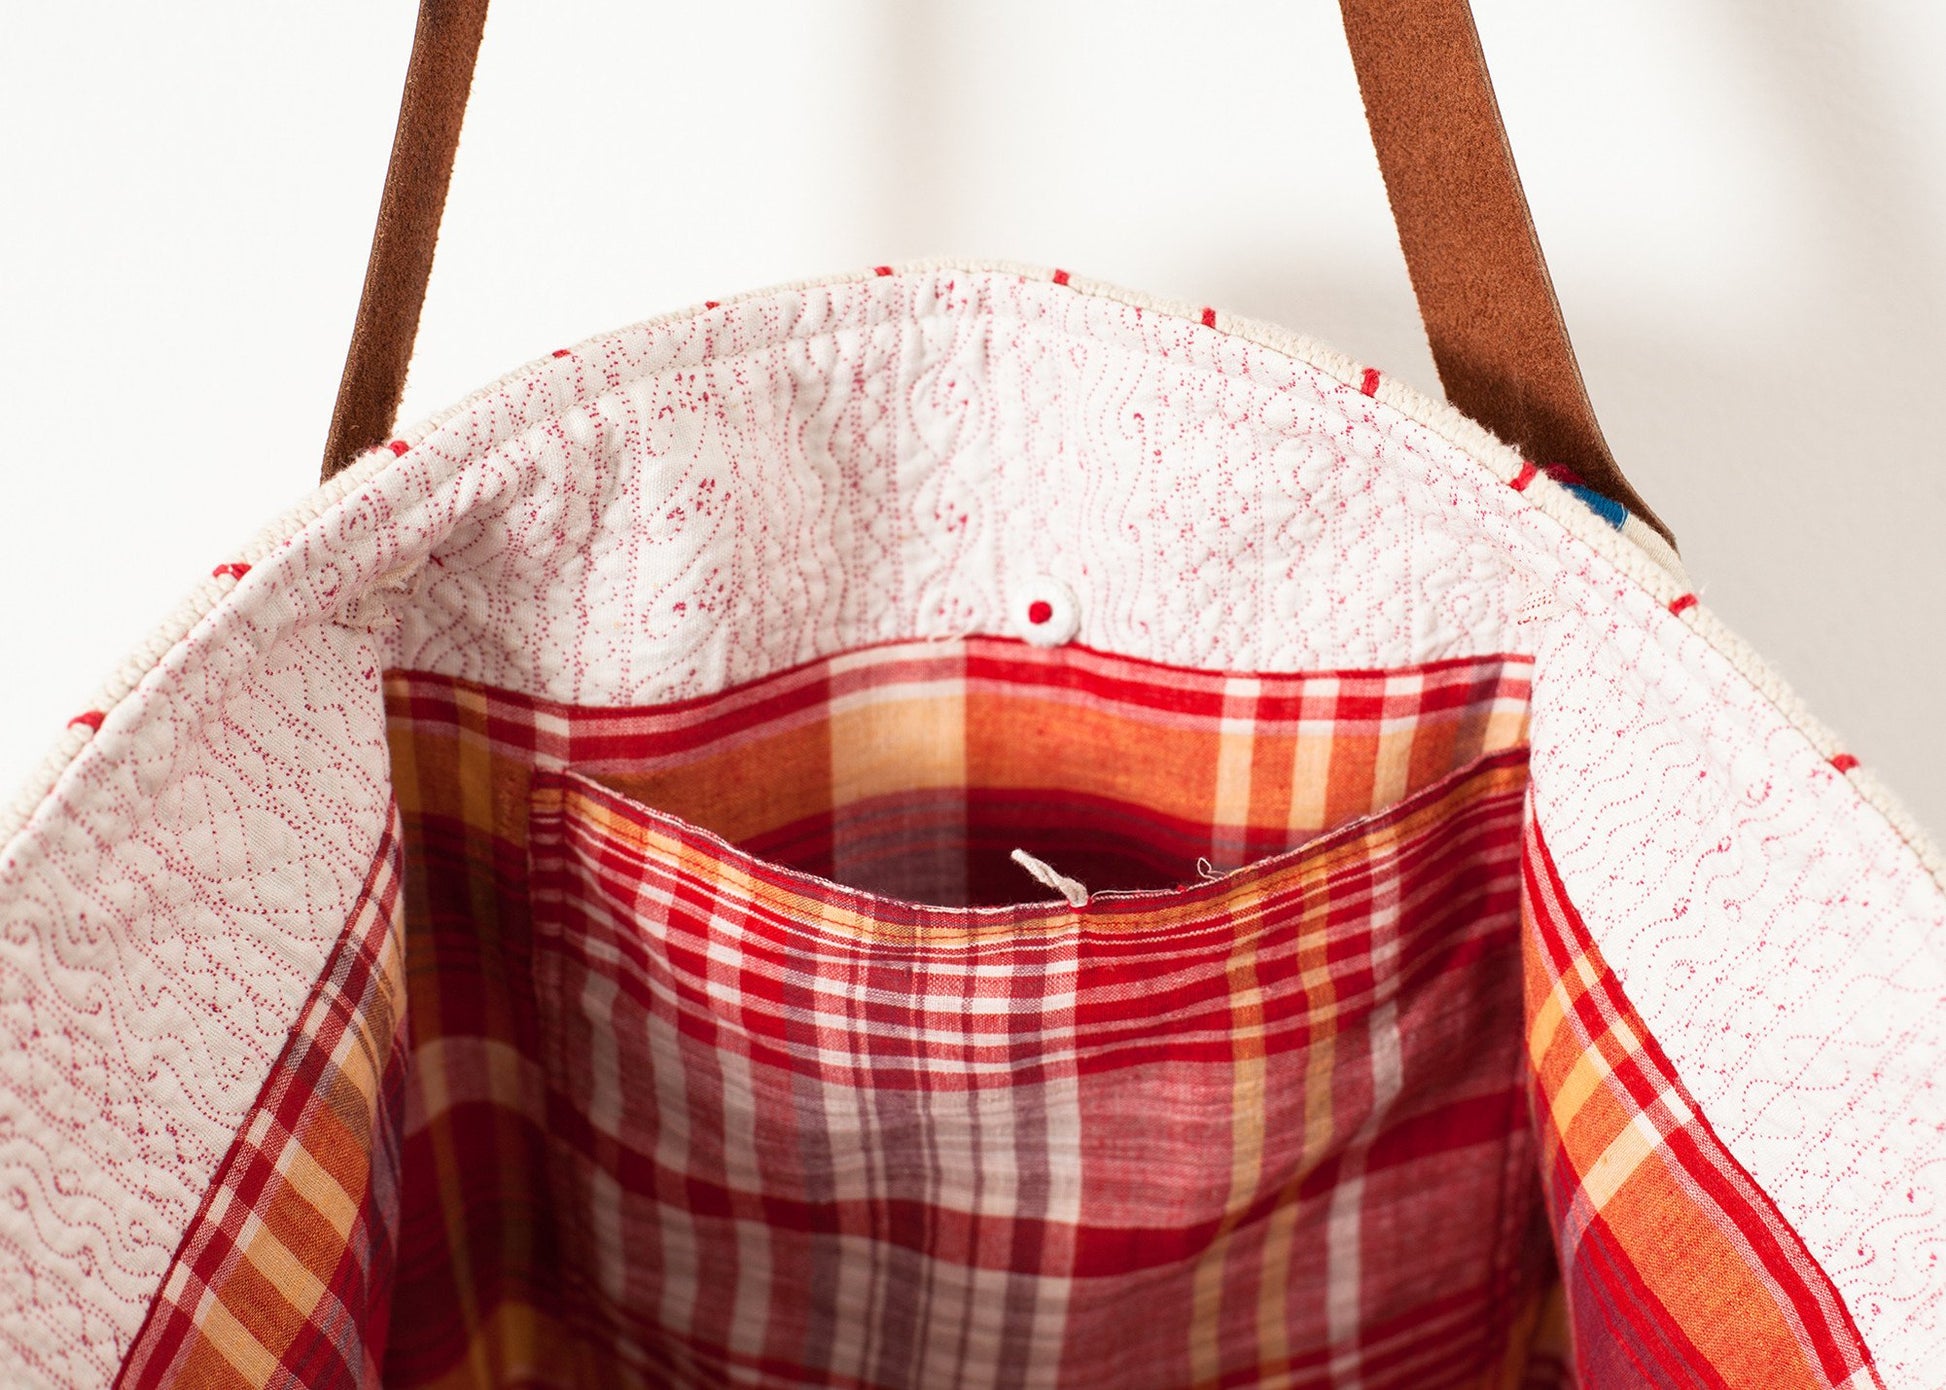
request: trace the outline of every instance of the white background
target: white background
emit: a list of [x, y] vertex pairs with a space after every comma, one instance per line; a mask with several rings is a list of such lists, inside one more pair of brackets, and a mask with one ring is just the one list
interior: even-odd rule
[[[420, 417], [546, 350], [666, 309], [774, 282], [937, 254], [1029, 260], [1288, 325], [1437, 393], [1330, 0], [1140, 3], [1130, 0], [720, 0], [707, 4], [498, 1], [487, 35], [404, 415]], [[1476, 9], [1517, 155], [1597, 407], [1623, 467], [1676, 530], [1705, 599], [1756, 644], [1936, 832], [1946, 832], [1946, 489], [1937, 406], [1946, 332], [1946, 6], [1890, 0], [1477, 0]], [[19, 782], [102, 679], [193, 583], [311, 485], [355, 304], [412, 28], [409, 3], [151, 5], [0, 1], [0, 664], [0, 785]]]

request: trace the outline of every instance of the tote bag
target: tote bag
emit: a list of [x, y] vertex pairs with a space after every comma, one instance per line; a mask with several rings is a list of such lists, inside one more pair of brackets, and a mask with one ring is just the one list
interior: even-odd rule
[[882, 268], [707, 304], [553, 351], [421, 426], [391, 433], [485, 6], [426, 3], [324, 486], [211, 576], [71, 728], [0, 834], [0, 1382], [25, 1386], [1934, 1386], [1946, 1384], [1946, 902], [1939, 860], [1861, 769], [1689, 592], [1674, 553], [1602, 447], [1548, 286], [1464, 3], [1346, 0], [1344, 18], [1449, 406], [1285, 331], [1043, 270], [961, 264]]

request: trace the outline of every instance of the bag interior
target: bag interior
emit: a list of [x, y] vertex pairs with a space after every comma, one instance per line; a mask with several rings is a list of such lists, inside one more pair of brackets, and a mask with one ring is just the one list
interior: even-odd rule
[[[387, 1385], [935, 1384], [965, 1379], [1093, 1385], [1323, 1384], [1355, 1362], [1369, 1385], [1464, 1385], [1535, 1354], [1551, 1262], [1519, 1054], [1519, 865], [1530, 661], [1497, 655], [1389, 670], [1267, 675], [1186, 670], [1085, 649], [977, 637], [860, 648], [703, 698], [640, 708], [564, 706], [426, 671], [386, 677], [394, 778], [404, 828], [408, 1047], [400, 1243], [385, 1363]], [[1085, 907], [1057, 900], [1011, 857], [1020, 848], [1088, 889]], [[1345, 1307], [1345, 1261], [1364, 1271]], [[846, 1037], [817, 1032], [834, 1007]]]
[[[423, 1385], [1553, 1385], [1604, 1385], [1708, 1378], [1767, 1385], [1913, 1384], [1941, 1362], [1940, 1267], [1914, 1255], [1940, 1142], [1935, 942], [1946, 905], [1922, 839], [1672, 574], [1479, 428], [1314, 344], [1045, 275], [945, 266], [784, 290], [647, 323], [555, 352], [355, 466], [214, 575], [69, 733], [0, 863], [15, 1142], [0, 1247], [28, 1301], [0, 1307], [0, 1343], [49, 1382], [227, 1384], [244, 1365], [270, 1382]], [[1049, 595], [1072, 603], [1065, 644], [1035, 630]]]

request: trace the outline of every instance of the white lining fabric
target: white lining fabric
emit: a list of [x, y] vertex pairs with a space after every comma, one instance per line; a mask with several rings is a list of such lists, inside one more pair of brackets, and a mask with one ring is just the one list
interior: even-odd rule
[[188, 1220], [339, 932], [383, 827], [388, 793], [379, 671], [416, 666], [583, 705], [646, 704], [708, 693], [863, 643], [1013, 630], [1021, 587], [1051, 576], [1077, 597], [1080, 643], [1110, 652], [1211, 670], [1280, 671], [1383, 667], [1499, 651], [1535, 654], [1534, 801], [1569, 891], [1637, 1006], [1732, 1153], [1774, 1198], [1838, 1287], [1892, 1386], [1921, 1386], [1946, 1358], [1946, 1276], [1929, 1259], [1943, 1228], [1935, 1173], [1945, 1161], [1946, 903], [1934, 854], [1868, 779], [1829, 766], [1836, 745], [1704, 610], [1667, 611], [1686, 584], [1543, 477], [1516, 493], [1520, 459], [1469, 422], [1386, 379], [1367, 397], [1358, 366], [1296, 337], [1041, 271], [961, 264], [783, 288], [621, 330], [516, 372], [338, 478], [244, 554], [246, 577], [208, 583], [110, 687], [98, 735], [71, 731], [0, 837], [0, 1356], [46, 1386], [100, 1385], [110, 1379]]

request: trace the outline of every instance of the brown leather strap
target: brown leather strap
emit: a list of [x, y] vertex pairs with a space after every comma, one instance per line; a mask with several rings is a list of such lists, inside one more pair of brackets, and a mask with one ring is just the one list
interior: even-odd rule
[[421, 0], [397, 127], [356, 321], [325, 447], [323, 475], [327, 479], [391, 433], [404, 390], [487, 10], [487, 0]]
[[1440, 379], [1451, 403], [1539, 464], [1566, 463], [1592, 488], [1629, 508], [1673, 543], [1673, 536], [1622, 476], [1596, 420], [1531, 219], [1467, 0], [1340, 0], [1343, 21], [1391, 207]]
[[[1521, 189], [1467, 0], [1340, 0], [1344, 23], [1385, 182], [1437, 368], [1452, 404], [1540, 463], [1560, 463], [1670, 536], [1617, 469], [1595, 419]], [[486, 11], [486, 0], [422, 0], [402, 107], [357, 321], [326, 449], [326, 478], [390, 433], [403, 391]]]

